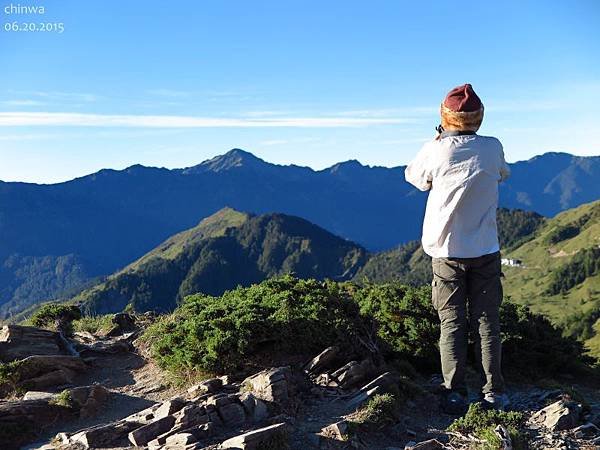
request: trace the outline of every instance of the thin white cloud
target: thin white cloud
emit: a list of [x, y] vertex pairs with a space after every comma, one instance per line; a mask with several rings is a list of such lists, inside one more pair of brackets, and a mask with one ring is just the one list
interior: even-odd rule
[[344, 116], [365, 117], [379, 118], [396, 116], [401, 115], [417, 115], [415, 116], [434, 114], [440, 111], [438, 106], [419, 106], [417, 107], [380, 108], [364, 109], [356, 110], [338, 111], [336, 115]]
[[271, 127], [309, 127], [320, 128], [343, 127], [360, 127], [376, 125], [387, 125], [411, 123], [415, 123], [414, 119], [406, 118], [372, 118], [350, 117], [293, 117], [261, 118], [222, 118], [187, 116], [161, 115], [112, 115], [77, 113], [33, 112], [0, 112], [0, 126], [10, 127], [25, 126], [91, 127], [127, 127], [160, 128], [248, 128]]
[[73, 101], [84, 102], [89, 103], [97, 101], [100, 97], [95, 94], [87, 93], [60, 92], [58, 91], [37, 91], [32, 93], [32, 94], [40, 97], [54, 100]]
[[7, 100], [0, 102], [0, 104], [7, 106], [40, 106], [45, 104], [46, 103], [40, 101], [28, 99], [17, 99], [13, 100]]
[[[173, 128], [131, 128], [121, 127], [119, 128], [96, 128], [95, 130], [67, 131], [62, 129], [58, 132], [46, 133], [42, 132], [38, 133], [22, 133], [6, 134], [4, 133], [0, 134], [0, 141], [11, 141], [18, 142], [25, 141], [42, 140], [46, 141], [51, 140], [78, 140], [82, 139], [89, 140], [90, 138], [97, 139], [130, 139], [144, 137], [153, 137], [177, 135], [183, 131], [181, 129]], [[72, 130], [78, 130], [78, 128], [72, 128]]]
[[255, 111], [248, 111], [241, 113], [241, 116], [246, 117], [256, 118], [291, 115], [291, 111], [269, 110], [257, 110]]
[[[413, 116], [418, 117], [439, 114], [439, 104], [428, 106], [414, 106], [391, 108], [375, 108], [339, 111], [334, 115], [345, 116], [379, 118], [398, 116]], [[529, 111], [533, 112], [538, 111], [549, 111], [558, 109], [565, 107], [565, 103], [556, 101], [531, 99], [522, 99], [504, 100], [496, 101], [492, 99], [486, 101], [484, 98], [484, 104], [487, 112], [500, 112]]]
[[44, 140], [56, 138], [57, 136], [53, 134], [2, 134], [0, 137], [0, 141], [14, 141], [18, 142], [22, 141], [39, 140]]

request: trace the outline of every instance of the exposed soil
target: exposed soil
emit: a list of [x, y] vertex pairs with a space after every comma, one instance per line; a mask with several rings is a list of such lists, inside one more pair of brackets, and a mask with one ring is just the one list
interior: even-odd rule
[[[353, 448], [375, 450], [404, 449], [405, 444], [436, 438], [445, 443], [449, 442], [449, 435], [443, 432], [455, 417], [444, 414], [439, 410], [437, 398], [433, 392], [440, 379], [435, 378], [419, 382], [424, 391], [414, 399], [405, 402], [398, 422], [381, 430], [374, 430], [356, 435], [346, 442], [319, 440], [317, 434], [322, 428], [342, 420], [356, 408], [348, 405], [348, 397], [324, 388], [313, 387], [302, 394], [288, 420], [292, 424], [291, 450], [303, 450], [314, 448], [348, 449]], [[103, 384], [113, 395], [94, 418], [74, 420], [46, 430], [37, 442], [23, 448], [34, 449], [49, 443], [60, 432], [72, 432], [94, 425], [107, 423], [126, 417], [155, 403], [172, 398], [185, 392], [185, 387], [173, 387], [168, 383], [164, 372], [151, 361], [133, 352], [102, 354], [85, 359], [91, 363], [91, 369], [75, 381], [77, 385]], [[509, 395], [513, 408], [530, 414], [544, 406], [552, 396], [561, 392], [528, 385], [509, 385]], [[531, 436], [538, 445], [533, 448], [598, 448], [588, 441], [578, 440], [566, 433], [542, 433], [531, 431]], [[578, 391], [584, 396], [592, 411], [600, 416], [600, 392], [584, 387], [578, 387]], [[57, 387], [56, 392], [60, 391], [64, 387]]]
[[[163, 371], [152, 362], [132, 352], [112, 354], [101, 354], [89, 359], [91, 366], [89, 372], [78, 377], [75, 384], [81, 386], [96, 384], [101, 384], [111, 392], [111, 397], [96, 416], [86, 419], [79, 419], [58, 425], [45, 431], [37, 442], [23, 448], [27, 449], [33, 449], [48, 443], [60, 432], [72, 432], [95, 425], [111, 422], [128, 416], [133, 413], [149, 407], [153, 404], [175, 396], [183, 389], [170, 388], [165, 378]], [[53, 390], [59, 392], [62, 387]]]

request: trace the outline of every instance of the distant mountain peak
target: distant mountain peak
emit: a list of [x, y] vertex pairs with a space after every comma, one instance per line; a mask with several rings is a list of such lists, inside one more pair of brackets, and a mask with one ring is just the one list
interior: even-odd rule
[[353, 159], [338, 163], [334, 165], [329, 168], [329, 172], [334, 173], [344, 171], [351, 171], [359, 169], [362, 169], [366, 167], [356, 159]]
[[224, 207], [211, 215], [203, 219], [195, 226], [172, 236], [150, 252], [126, 267], [122, 272], [127, 272], [139, 270], [142, 265], [151, 259], [157, 257], [165, 259], [175, 259], [182, 251], [203, 239], [211, 237], [216, 237], [224, 235], [229, 228], [234, 228], [240, 226], [253, 216], [251, 214], [239, 211], [229, 207]]
[[198, 165], [185, 170], [184, 173], [191, 173], [207, 171], [218, 172], [224, 171], [239, 167], [252, 168], [258, 168], [271, 165], [247, 151], [237, 148], [235, 148], [222, 155], [219, 155], [203, 162]]
[[211, 215], [201, 220], [198, 226], [205, 226], [219, 222], [240, 223], [244, 221], [251, 216], [251, 214], [237, 210], [228, 206], [226, 206], [217, 211]]

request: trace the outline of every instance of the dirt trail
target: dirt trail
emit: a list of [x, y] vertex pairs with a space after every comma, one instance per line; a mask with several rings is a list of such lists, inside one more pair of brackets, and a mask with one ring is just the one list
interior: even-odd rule
[[91, 358], [87, 358], [91, 365], [90, 371], [79, 376], [75, 381], [75, 386], [84, 386], [94, 384], [100, 384], [110, 391], [111, 395], [95, 416], [85, 419], [77, 419], [59, 424], [45, 431], [34, 444], [27, 445], [24, 449], [35, 449], [50, 442], [59, 432], [72, 432], [95, 425], [108, 423], [128, 416], [133, 413], [144, 409], [152, 405], [177, 395], [178, 391], [167, 384], [164, 379], [164, 374], [155, 364], [132, 352], [111, 354], [99, 354]]
[[[352, 448], [376, 450], [402, 449], [411, 441], [418, 442], [436, 437], [446, 443], [449, 437], [443, 432], [455, 417], [444, 414], [439, 410], [436, 397], [432, 392], [439, 379], [419, 382], [423, 392], [413, 400], [405, 401], [398, 422], [381, 430], [375, 430], [355, 436], [349, 443], [332, 442], [324, 448], [316, 434], [325, 427], [342, 420], [354, 410], [345, 397], [333, 394], [326, 389], [314, 388], [300, 397], [296, 410], [288, 420], [292, 426], [291, 450], [300, 450], [329, 448], [333, 449]], [[35, 444], [27, 445], [25, 449], [35, 449], [47, 444], [60, 432], [72, 432], [98, 424], [104, 424], [121, 419], [154, 404], [183, 394], [185, 389], [169, 387], [164, 374], [154, 363], [133, 352], [125, 352], [113, 354], [102, 354], [86, 359], [91, 365], [91, 369], [76, 380], [76, 385], [82, 386], [99, 383], [113, 393], [96, 416], [88, 419], [76, 419], [66, 423], [62, 423], [46, 431]], [[509, 396], [513, 407], [528, 414], [542, 407], [552, 395], [552, 390], [528, 385], [509, 385]], [[600, 394], [590, 389], [578, 388], [592, 408], [600, 414]], [[565, 448], [582, 448], [569, 444], [567, 438]], [[553, 448], [541, 444], [537, 448]]]

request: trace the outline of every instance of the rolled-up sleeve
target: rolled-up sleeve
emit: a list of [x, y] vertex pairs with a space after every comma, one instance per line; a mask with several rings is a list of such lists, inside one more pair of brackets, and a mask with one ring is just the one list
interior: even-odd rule
[[432, 186], [432, 171], [429, 166], [430, 162], [430, 158], [428, 157], [429, 151], [428, 144], [425, 144], [418, 153], [413, 161], [409, 163], [405, 170], [405, 180], [417, 188], [422, 191], [430, 190]]
[[500, 153], [501, 157], [500, 158], [500, 183], [510, 177], [511, 172], [510, 168], [506, 162], [503, 150], [501, 145]]

